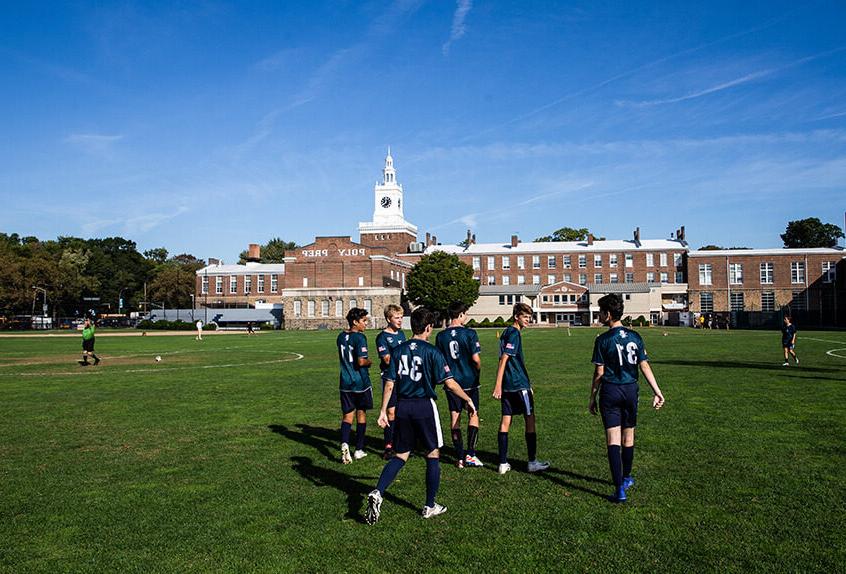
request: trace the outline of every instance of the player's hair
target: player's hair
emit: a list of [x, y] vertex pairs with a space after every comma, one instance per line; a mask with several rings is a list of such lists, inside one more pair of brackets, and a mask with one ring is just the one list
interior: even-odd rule
[[598, 301], [599, 310], [609, 313], [611, 319], [615, 321], [620, 319], [624, 311], [624, 304], [620, 295], [611, 293], [601, 297]]
[[516, 318], [518, 315], [522, 315], [526, 314], [531, 315], [533, 314], [532, 309], [528, 304], [520, 302], [521, 303], [516, 303], [513, 307], [512, 318]]
[[368, 315], [368, 311], [365, 309], [355, 307], [350, 309], [346, 316], [349, 326], [352, 327], [353, 323]]
[[426, 327], [430, 325], [434, 326], [438, 319], [437, 314], [424, 307], [419, 307], [413, 311], [411, 315], [411, 326], [413, 334], [417, 335], [421, 334], [425, 331]]
[[403, 314], [403, 310], [400, 306], [393, 304], [388, 304], [384, 309], [384, 316], [386, 320], [390, 320], [391, 316], [396, 313]]
[[470, 306], [462, 302], [455, 302], [450, 305], [447, 311], [448, 317], [451, 319], [457, 319], [462, 313], [466, 313]]

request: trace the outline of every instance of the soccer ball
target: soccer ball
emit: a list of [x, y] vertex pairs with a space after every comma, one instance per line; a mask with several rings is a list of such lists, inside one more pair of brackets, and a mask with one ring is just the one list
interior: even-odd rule
[[161, 356], [156, 356], [155, 359], [156, 362], [161, 362], [162, 359]]

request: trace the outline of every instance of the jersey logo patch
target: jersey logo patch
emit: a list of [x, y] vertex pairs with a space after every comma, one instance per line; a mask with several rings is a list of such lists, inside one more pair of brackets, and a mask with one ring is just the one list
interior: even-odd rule
[[378, 347], [378, 351], [383, 352], [387, 349], [384, 348], [386, 347], [380, 346]]
[[361, 350], [362, 353], [367, 353], [367, 347], [362, 347]]
[[511, 343], [507, 343], [506, 345], [506, 349], [514, 349], [514, 345]]
[[409, 346], [410, 349], [412, 350], [416, 350], [417, 346], [417, 344], [415, 343], [411, 343]]
[[622, 338], [626, 338], [627, 336], [627, 332], [625, 331], [621, 331], [620, 333], [620, 337]]
[[456, 331], [454, 330], [451, 331], [451, 336], [454, 337], [456, 336]]

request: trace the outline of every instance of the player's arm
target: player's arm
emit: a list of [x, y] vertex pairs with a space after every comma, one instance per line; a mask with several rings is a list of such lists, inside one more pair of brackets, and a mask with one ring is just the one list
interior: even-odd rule
[[477, 406], [473, 404], [472, 400], [465, 392], [457, 382], [452, 378], [447, 378], [444, 382], [445, 387], [451, 392], [460, 398], [465, 401], [470, 408], [473, 414], [477, 412]]
[[593, 415], [597, 415], [597, 396], [598, 392], [604, 372], [605, 367], [601, 364], [595, 364], [595, 368], [592, 383], [589, 400], [589, 412]]
[[656, 379], [648, 362], [645, 360], [639, 363], [640, 369], [650, 386], [654, 394], [653, 401], [653, 406], [656, 410], [661, 408], [665, 401], [664, 397], [657, 383]]
[[510, 356], [506, 353], [503, 353], [500, 358], [499, 361], [494, 389], [493, 390], [493, 398], [500, 399], [502, 395], [502, 387], [504, 375], [505, 370], [507, 362]]
[[387, 413], [388, 404], [394, 388], [394, 381], [390, 379], [385, 381], [380, 412], [377, 423], [381, 428], [386, 428], [389, 424]]
[[473, 366], [477, 372], [481, 372], [481, 358], [479, 353], [476, 353], [472, 355], [471, 359]]

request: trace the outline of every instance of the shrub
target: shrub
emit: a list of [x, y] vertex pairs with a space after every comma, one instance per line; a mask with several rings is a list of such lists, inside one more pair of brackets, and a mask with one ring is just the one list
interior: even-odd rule
[[489, 327], [491, 326], [491, 322], [489, 318], [484, 318], [479, 325], [480, 327], [484, 328]]
[[474, 320], [476, 319], [470, 319], [470, 320], [466, 322], [465, 326], [472, 328], [477, 327], [478, 325], [478, 323]]

